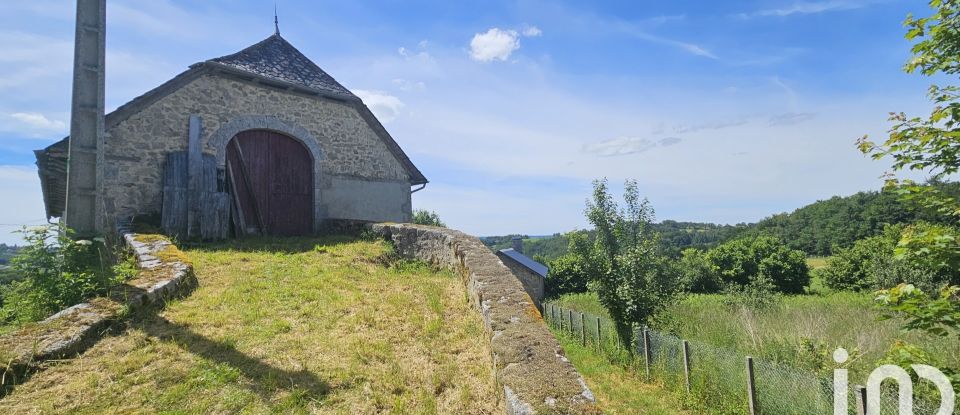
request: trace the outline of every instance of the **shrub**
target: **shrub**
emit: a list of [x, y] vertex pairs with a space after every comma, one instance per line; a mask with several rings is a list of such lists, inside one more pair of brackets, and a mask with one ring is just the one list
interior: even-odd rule
[[590, 277], [587, 271], [587, 265], [580, 256], [573, 254], [565, 254], [550, 263], [548, 275], [545, 282], [546, 294], [547, 298], [555, 298], [565, 294], [574, 293], [582, 293], [588, 290], [587, 284]]
[[789, 249], [778, 238], [765, 236], [735, 240], [725, 243], [706, 253], [706, 257], [724, 284], [730, 284], [743, 287], [753, 283], [758, 277], [763, 276], [768, 279], [774, 290], [783, 293], [802, 293], [809, 282], [809, 273], [804, 252]]
[[425, 225], [441, 227], [445, 228], [446, 224], [440, 220], [439, 215], [432, 211], [417, 209], [413, 213], [412, 223], [420, 225]]
[[564, 236], [568, 241], [568, 253], [549, 263], [549, 270], [546, 282], [546, 294], [548, 298], [554, 298], [569, 293], [579, 293], [588, 292], [588, 282], [601, 271], [595, 261], [591, 261], [590, 256], [594, 248], [588, 233], [583, 231], [571, 231]]
[[22, 229], [26, 245], [11, 261], [12, 267], [21, 279], [3, 288], [4, 303], [0, 311], [0, 322], [20, 323], [39, 320], [63, 308], [80, 302], [92, 296], [99, 294], [132, 274], [133, 268], [125, 264], [114, 268], [109, 266], [103, 239], [83, 240], [74, 240], [69, 230], [62, 226], [50, 225]]
[[[959, 282], [956, 268], [948, 260], [952, 249], [949, 244], [955, 239], [956, 231], [952, 228], [941, 225], [933, 225], [922, 222], [905, 227], [901, 225], [887, 227], [883, 234], [858, 241], [850, 248], [839, 249], [834, 257], [828, 259], [826, 267], [817, 271], [828, 287], [837, 290], [850, 290], [854, 291], [873, 290], [895, 286], [902, 283], [909, 283], [929, 293], [933, 293], [945, 284], [955, 284]], [[935, 243], [930, 243], [934, 248], [919, 250], [903, 249], [916, 242], [918, 238], [939, 239], [946, 242], [942, 251], [938, 252]], [[897, 251], [906, 251], [898, 256]]]
[[705, 252], [700, 250], [690, 248], [683, 251], [678, 264], [681, 284], [684, 291], [694, 293], [715, 293], [720, 291], [722, 287], [722, 281], [707, 257]]

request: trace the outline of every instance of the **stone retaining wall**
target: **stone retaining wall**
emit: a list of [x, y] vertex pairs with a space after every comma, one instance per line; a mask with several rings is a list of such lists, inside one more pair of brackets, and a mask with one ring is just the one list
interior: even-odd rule
[[490, 340], [496, 378], [502, 387], [507, 415], [548, 414], [589, 414], [600, 413], [594, 403], [593, 395], [571, 363], [566, 359], [559, 344], [544, 322], [539, 311], [517, 277], [485, 246], [475, 237], [454, 230], [407, 224], [372, 224], [371, 230], [392, 242], [400, 255], [421, 260], [456, 271], [462, 277], [472, 303], [481, 312]]
[[122, 315], [148, 307], [161, 306], [165, 300], [180, 295], [194, 287], [196, 282], [192, 266], [180, 250], [164, 236], [127, 233], [123, 235], [124, 242], [136, 258], [141, 269], [136, 278], [113, 289], [109, 295], [69, 307], [40, 322], [27, 325], [13, 332], [0, 336], [0, 398], [4, 393], [5, 387], [18, 383], [20, 378], [47, 360], [72, 357], [88, 348], [106, 332], [111, 324], [119, 320]]

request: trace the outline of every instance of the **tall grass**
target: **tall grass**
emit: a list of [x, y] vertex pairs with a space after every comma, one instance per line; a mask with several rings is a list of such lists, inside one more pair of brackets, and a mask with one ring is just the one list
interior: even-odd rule
[[[681, 339], [689, 340], [692, 357], [692, 385], [695, 392], [688, 397], [688, 406], [710, 413], [723, 414], [743, 413], [745, 383], [744, 360], [747, 355], [756, 357], [758, 393], [770, 413], [822, 413], [830, 411], [831, 375], [836, 366], [832, 359], [832, 351], [839, 346], [847, 349], [853, 357], [845, 367], [849, 369], [851, 384], [865, 384], [867, 377], [897, 340], [919, 345], [930, 353], [939, 367], [958, 367], [960, 350], [956, 341], [915, 333], [901, 333], [899, 321], [878, 321], [879, 314], [868, 294], [838, 292], [825, 295], [788, 296], [769, 307], [757, 310], [732, 305], [721, 295], [692, 295], [664, 310], [652, 323], [651, 347], [654, 360], [654, 378], [659, 380], [670, 390], [684, 392]], [[555, 303], [564, 309], [589, 310], [602, 314], [602, 308], [593, 293], [564, 296]], [[579, 334], [575, 317], [572, 331], [575, 336]]]

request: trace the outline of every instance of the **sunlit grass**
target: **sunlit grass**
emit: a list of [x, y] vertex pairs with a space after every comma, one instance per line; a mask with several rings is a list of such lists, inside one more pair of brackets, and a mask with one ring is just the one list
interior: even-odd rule
[[184, 250], [195, 264], [200, 286], [190, 297], [171, 303], [160, 315], [138, 317], [120, 334], [107, 337], [78, 358], [56, 364], [36, 374], [0, 402], [0, 413], [311, 413], [457, 413], [480, 414], [503, 412], [498, 407], [488, 348], [479, 315], [469, 308], [461, 283], [453, 273], [435, 271], [419, 263], [394, 262], [386, 256], [391, 248], [384, 242], [357, 241], [349, 238], [250, 239], [217, 245], [206, 245]]

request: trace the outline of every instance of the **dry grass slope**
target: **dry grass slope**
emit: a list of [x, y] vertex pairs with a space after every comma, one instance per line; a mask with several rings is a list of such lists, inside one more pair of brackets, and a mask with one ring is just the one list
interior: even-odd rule
[[0, 401], [0, 413], [343, 413], [433, 413], [484, 414], [501, 412], [480, 316], [468, 306], [460, 280], [448, 272], [439, 272], [415, 263], [382, 261], [391, 249], [386, 243], [337, 238], [318, 239], [252, 239], [186, 250], [195, 265], [200, 286], [190, 297], [173, 303], [157, 315], [136, 317], [123, 332], [107, 337], [78, 358], [52, 364]]

